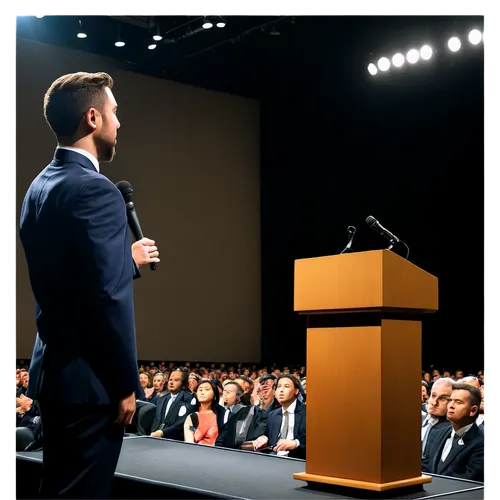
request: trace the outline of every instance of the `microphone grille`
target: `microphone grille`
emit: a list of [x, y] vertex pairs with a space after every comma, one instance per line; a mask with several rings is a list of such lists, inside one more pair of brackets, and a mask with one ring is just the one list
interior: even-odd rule
[[123, 180], [118, 182], [115, 185], [120, 191], [126, 203], [132, 202], [133, 194], [133, 189], [131, 185], [128, 181]]
[[373, 227], [377, 222], [377, 220], [372, 216], [368, 216], [366, 219], [366, 223], [371, 227]]

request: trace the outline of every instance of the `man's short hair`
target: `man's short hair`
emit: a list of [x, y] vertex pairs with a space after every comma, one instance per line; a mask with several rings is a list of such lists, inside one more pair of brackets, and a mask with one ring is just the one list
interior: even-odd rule
[[275, 384], [276, 388], [281, 379], [286, 378], [292, 381], [294, 385], [294, 388], [299, 390], [299, 394], [300, 392], [300, 388], [301, 388], [299, 380], [291, 374], [281, 374], [281, 375], [277, 377], [277, 380]]
[[45, 119], [57, 138], [59, 142], [66, 141], [71, 142], [75, 135], [81, 121], [88, 109], [95, 108], [102, 113], [106, 98], [105, 88], [113, 88], [113, 80], [109, 74], [102, 72], [94, 73], [78, 72], [61, 76], [53, 82], [45, 94], [43, 107]]
[[233, 381], [228, 381], [225, 385], [224, 383], [224, 388], [228, 386], [228, 385], [232, 385], [236, 386], [236, 394], [237, 398], [242, 396], [244, 392], [243, 389], [237, 382]]
[[469, 392], [469, 400], [472, 406], [477, 406], [478, 410], [473, 418], [474, 420], [478, 417], [479, 413], [479, 409], [481, 402], [481, 391], [477, 388], [467, 383], [456, 383], [452, 385], [452, 390], [465, 390]]

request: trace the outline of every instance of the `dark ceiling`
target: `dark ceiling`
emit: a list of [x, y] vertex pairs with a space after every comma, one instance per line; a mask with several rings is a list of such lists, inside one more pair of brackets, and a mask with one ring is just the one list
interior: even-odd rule
[[[40, 19], [33, 16], [17, 17], [17, 33], [18, 37], [95, 53], [122, 61], [125, 69], [207, 88], [255, 98], [263, 98], [269, 93], [302, 88], [304, 92], [314, 92], [315, 84], [326, 75], [336, 88], [353, 85], [356, 81], [371, 78], [366, 69], [369, 62], [375, 62], [382, 55], [391, 56], [396, 50], [407, 51], [414, 43], [418, 48], [425, 42], [432, 44], [437, 56], [443, 55], [441, 63], [453, 65], [453, 59], [445, 48], [448, 37], [455, 34], [463, 40], [464, 50], [474, 50], [467, 46], [466, 34], [473, 28], [483, 29], [483, 17], [447, 16], [225, 16], [226, 26], [221, 28], [214, 27], [208, 30], [201, 28], [203, 16], [46, 16]], [[148, 50], [149, 39], [158, 30], [164, 36], [155, 50]], [[119, 32], [126, 42], [124, 47], [118, 48], [113, 45]], [[87, 35], [85, 39], [76, 38], [80, 20]]]

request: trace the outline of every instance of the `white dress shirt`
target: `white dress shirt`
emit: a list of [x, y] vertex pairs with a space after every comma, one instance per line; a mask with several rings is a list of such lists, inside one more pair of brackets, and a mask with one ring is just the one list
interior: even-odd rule
[[437, 417], [431, 416], [429, 413], [426, 418], [422, 424], [421, 432], [422, 448], [422, 452], [424, 451], [431, 428], [437, 423], [439, 422], [439, 418]]
[[167, 415], [171, 406], [175, 400], [176, 396], [177, 398], [178, 393], [174, 395], [171, 395], [171, 397], [168, 402], [167, 405], [165, 413], [165, 419]]
[[[280, 433], [281, 436], [285, 436], [287, 437], [282, 439], [296, 440], [295, 441], [297, 445], [297, 449], [300, 445], [300, 441], [298, 439], [294, 439], [295, 410], [297, 401], [296, 399], [286, 410], [282, 407], [282, 427], [284, 424], [284, 419], [283, 412], [288, 411], [288, 430], [281, 428]], [[279, 451], [277, 455], [288, 455], [289, 451]]]

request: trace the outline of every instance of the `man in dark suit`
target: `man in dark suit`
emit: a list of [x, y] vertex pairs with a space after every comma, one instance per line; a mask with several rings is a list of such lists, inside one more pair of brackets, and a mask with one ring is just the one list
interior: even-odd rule
[[[116, 114], [117, 104], [112, 92], [113, 80], [105, 73], [79, 73], [61, 76], [49, 87], [44, 100], [44, 116], [59, 142], [53, 161], [34, 179], [25, 196], [20, 217], [20, 236], [26, 257], [31, 285], [36, 302], [37, 335], [30, 368], [32, 393], [39, 402], [43, 437], [43, 475], [40, 492], [43, 497], [102, 498], [109, 494], [122, 443], [125, 425], [130, 423], [135, 410], [135, 391], [139, 388], [134, 319], [133, 288], [134, 265], [123, 197], [113, 183], [100, 172], [99, 163], [113, 160], [119, 122]], [[156, 247], [140, 243], [135, 247], [149, 256], [141, 264], [158, 261]]]
[[481, 397], [480, 391], [475, 387], [465, 383], [455, 383], [452, 387], [452, 393], [448, 405], [447, 417], [452, 427], [438, 430], [434, 439], [422, 459], [422, 467], [423, 471], [442, 475], [479, 481], [484, 481], [484, 435], [475, 423], [478, 413]]
[[[215, 446], [237, 449], [240, 448], [250, 451], [255, 451], [267, 445], [268, 441], [267, 432], [267, 426], [268, 414], [256, 405], [248, 405], [242, 407], [238, 412], [232, 413], [229, 419], [222, 429], [215, 443]], [[242, 447], [243, 443], [249, 444]]]
[[155, 418], [151, 427], [152, 431], [151, 436], [166, 438], [184, 441], [184, 423], [188, 415], [196, 411], [196, 405], [191, 404], [192, 396], [188, 389], [188, 372], [177, 368], [171, 372], [168, 383], [169, 394], [159, 399], [156, 404], [156, 411]]
[[282, 374], [277, 378], [276, 397], [282, 407], [270, 412], [268, 418], [268, 429], [269, 445], [273, 447], [273, 450], [276, 454], [298, 458], [305, 458], [306, 452], [306, 406], [298, 400], [300, 382], [294, 376], [287, 374]]

